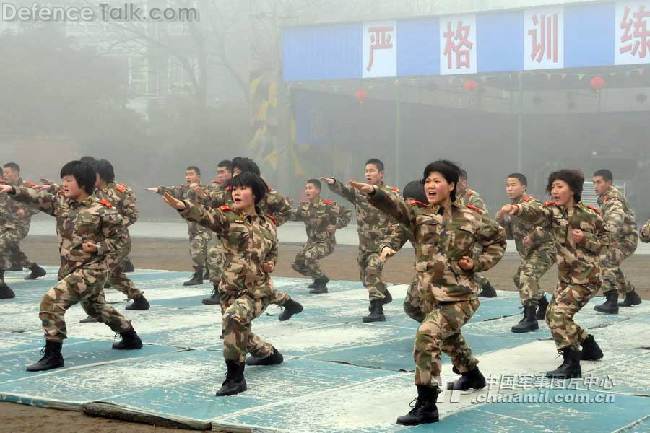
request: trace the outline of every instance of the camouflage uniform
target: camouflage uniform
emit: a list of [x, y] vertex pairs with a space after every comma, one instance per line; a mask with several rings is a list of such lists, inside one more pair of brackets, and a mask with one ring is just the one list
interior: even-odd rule
[[340, 229], [347, 226], [351, 218], [351, 212], [330, 200], [320, 199], [316, 202], [304, 202], [297, 209], [293, 210], [290, 217], [291, 221], [303, 221], [305, 225], [308, 240], [303, 246], [302, 251], [297, 254], [292, 267], [303, 275], [316, 279], [325, 277], [319, 265], [319, 260], [331, 254], [336, 244], [335, 234], [330, 228]]
[[[195, 268], [205, 269], [207, 267], [208, 245], [212, 237], [211, 232], [198, 224], [194, 222], [188, 222], [188, 233], [190, 245], [190, 255]], [[193, 192], [187, 184], [183, 185], [170, 187], [159, 186], [157, 190], [158, 194], [162, 195], [168, 193], [177, 199], [182, 200], [190, 199], [194, 197]], [[204, 189], [205, 185], [198, 188]]]
[[640, 231], [640, 240], [643, 242], [650, 242], [650, 220], [648, 220], [642, 227]]
[[133, 300], [142, 296], [143, 292], [136, 288], [134, 283], [127, 277], [123, 270], [123, 264], [131, 250], [131, 240], [128, 227], [135, 223], [138, 216], [138, 212], [135, 205], [136, 201], [135, 194], [132, 189], [123, 184], [108, 183], [104, 188], [95, 190], [97, 198], [108, 200], [121, 216], [124, 222], [125, 242], [123, 247], [118, 254], [114, 256], [115, 262], [112, 262], [112, 257], [109, 259], [108, 264], [111, 270], [108, 281], [111, 285], [111, 287], [125, 294], [128, 298]]
[[[368, 200], [384, 212], [394, 217], [411, 232], [415, 247], [417, 277], [421, 295], [431, 308], [417, 331], [414, 348], [414, 358], [416, 366], [415, 384], [429, 386], [435, 381], [440, 386], [441, 352], [447, 353], [451, 357], [456, 373], [467, 373], [475, 368], [478, 362], [461, 334], [461, 328], [472, 316], [479, 306], [478, 294], [479, 288], [474, 273], [491, 269], [502, 258], [506, 246], [505, 231], [495, 221], [472, 209], [452, 204], [450, 219], [444, 219], [441, 208], [433, 206], [408, 206], [400, 199], [377, 188]], [[459, 260], [464, 256], [470, 256], [474, 262], [474, 269], [465, 272], [459, 265]]]
[[[37, 206], [39, 210], [56, 218], [61, 260], [58, 284], [44, 295], [41, 302], [39, 317], [42, 321], [46, 340], [60, 342], [66, 338], [66, 327], [64, 315], [69, 307], [81, 301], [85, 310], [99, 321], [106, 324], [116, 333], [132, 331], [131, 322], [112, 307], [104, 303], [102, 289], [110, 271], [109, 263], [113, 262], [123, 248], [126, 241], [123, 219], [107, 200], [98, 200], [94, 195], [80, 201], [69, 200], [62, 196], [17, 186], [13, 196], [15, 200]], [[99, 249], [96, 253], [88, 254], [81, 249], [83, 241], [93, 241]]]
[[0, 194], [0, 271], [4, 271], [11, 268], [11, 262], [9, 254], [10, 248], [13, 242], [14, 237], [17, 230], [15, 222], [15, 217], [11, 210], [11, 200], [7, 194]]
[[[601, 284], [600, 253], [608, 241], [608, 234], [601, 218], [596, 211], [578, 202], [571, 212], [552, 202], [541, 204], [535, 200], [527, 203], [518, 204], [517, 216], [532, 224], [550, 232], [554, 240], [557, 256], [559, 282], [547, 311], [546, 319], [558, 349], [570, 348], [576, 351], [588, 335], [586, 331], [574, 322], [573, 317], [591, 298], [597, 291]], [[576, 246], [571, 233], [572, 229], [581, 229], [585, 235], [585, 241]]]
[[[546, 272], [552, 267], [556, 260], [553, 240], [549, 234], [539, 227], [533, 225], [517, 216], [506, 216], [501, 223], [506, 230], [507, 238], [515, 240], [516, 248], [521, 258], [521, 262], [513, 278], [514, 283], [519, 292], [521, 301], [523, 306], [537, 306], [540, 298], [544, 296], [544, 292], [539, 285], [539, 281]], [[512, 204], [527, 203], [535, 202], [538, 206], [542, 204], [532, 196], [524, 195], [521, 199], [513, 200]], [[526, 238], [530, 241], [530, 245], [525, 245]]]
[[[354, 205], [357, 219], [357, 231], [359, 239], [359, 249], [357, 259], [360, 271], [360, 278], [363, 284], [367, 288], [370, 302], [375, 300], [382, 301], [387, 297], [388, 292], [385, 284], [382, 280], [383, 263], [379, 258], [381, 244], [384, 239], [391, 238], [399, 229], [399, 225], [390, 217], [378, 211], [370, 204], [367, 197], [361, 193], [343, 184], [336, 180], [334, 184], [328, 184], [331, 191], [342, 196]], [[397, 198], [397, 189], [382, 185], [381, 190]]]
[[245, 215], [234, 211], [225, 205], [215, 209], [209, 209], [200, 205], [194, 205], [186, 201], [186, 209], [179, 212], [185, 219], [199, 224], [215, 232], [222, 241], [226, 258], [226, 265], [219, 284], [220, 289], [221, 305], [224, 311], [222, 318], [222, 326], [224, 338], [224, 359], [244, 363], [247, 352], [256, 357], [265, 358], [273, 353], [273, 346], [251, 332], [251, 322], [261, 315], [269, 304], [273, 295], [272, 281], [269, 274], [263, 269], [263, 264], [267, 262], [276, 263], [278, 245], [276, 228], [272, 218], [264, 215]]
[[[9, 213], [14, 216], [15, 231], [7, 234], [9, 237], [8, 254], [13, 266], [28, 268], [33, 264], [19, 246], [20, 242], [26, 238], [30, 229], [31, 217], [39, 212], [36, 208], [27, 205], [23, 203], [19, 203], [13, 200], [9, 199], [7, 203], [9, 209]], [[19, 179], [14, 186], [24, 186], [22, 179]]]
[[627, 201], [619, 190], [612, 186], [608, 191], [598, 197], [598, 201], [605, 226], [610, 235], [609, 246], [601, 255], [602, 273], [603, 282], [602, 287], [603, 294], [615, 290], [621, 295], [634, 291], [634, 287], [630, 281], [626, 279], [620, 267], [623, 261], [634, 253], [637, 247], [639, 238], [634, 213], [629, 207]]

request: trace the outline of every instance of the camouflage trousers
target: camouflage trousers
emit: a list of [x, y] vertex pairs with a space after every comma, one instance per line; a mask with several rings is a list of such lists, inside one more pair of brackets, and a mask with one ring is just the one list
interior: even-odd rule
[[218, 286], [222, 276], [225, 265], [225, 253], [221, 242], [218, 238], [216, 242], [212, 247], [209, 248], [207, 255], [207, 265], [209, 272], [209, 277], [214, 286]]
[[132, 280], [129, 279], [124, 271], [124, 262], [126, 261], [131, 250], [131, 240], [129, 239], [124, 249], [119, 254], [116, 260], [118, 264], [109, 264], [111, 270], [108, 279], [108, 283], [110, 283], [111, 287], [126, 295], [128, 299], [132, 300], [142, 296], [143, 292], [136, 288]]
[[619, 295], [623, 296], [627, 293], [635, 290], [633, 285], [625, 276], [621, 269], [621, 265], [625, 259], [633, 255], [636, 250], [638, 241], [638, 237], [634, 237], [627, 242], [611, 245], [601, 257], [602, 277], [602, 290], [604, 294], [610, 291], [617, 290]]
[[432, 299], [430, 296], [426, 296], [421, 290], [416, 276], [409, 286], [403, 305], [404, 312], [412, 319], [421, 323], [427, 315], [427, 314], [431, 312], [433, 308]]
[[9, 231], [0, 231], [0, 270], [7, 270], [11, 268], [11, 262], [9, 253], [9, 249], [11, 245], [11, 241]]
[[577, 350], [582, 341], [589, 335], [585, 330], [575, 323], [574, 319], [574, 315], [583, 308], [598, 290], [598, 286], [593, 286], [570, 284], [563, 282], [559, 282], [552, 299], [548, 307], [546, 315], [546, 320], [558, 350], [568, 347], [571, 347]]
[[417, 331], [414, 348], [414, 358], [416, 366], [415, 375], [415, 384], [428, 386], [436, 384], [442, 386], [440, 377], [441, 371], [441, 353], [445, 352], [451, 359], [455, 370], [458, 374], [470, 371], [478, 364], [478, 360], [472, 356], [472, 352], [461, 333], [462, 326], [467, 323], [479, 307], [479, 299], [475, 298], [471, 300], [436, 304], [425, 317]]
[[224, 311], [222, 318], [223, 342], [224, 346], [223, 351], [225, 360], [233, 360], [241, 363], [245, 361], [247, 353], [257, 357], [267, 357], [273, 352], [273, 346], [252, 332], [251, 328], [253, 320], [261, 315], [269, 304], [270, 298], [255, 298], [245, 294], [235, 298], [229, 293], [220, 293], [222, 311]]
[[208, 245], [211, 239], [211, 233], [207, 231], [200, 231], [189, 235], [190, 251], [190, 255], [195, 267], [199, 267], [204, 268], [207, 266], [208, 250]]
[[296, 255], [293, 265], [293, 269], [303, 275], [308, 276], [314, 279], [326, 277], [325, 276], [320, 267], [319, 260], [331, 254], [334, 250], [334, 246], [326, 242], [308, 242], [303, 245], [303, 250]]
[[65, 312], [73, 305], [80, 302], [87, 313], [102, 323], [106, 323], [115, 333], [122, 333], [133, 329], [131, 322], [111, 306], [105, 303], [102, 290], [107, 276], [106, 270], [82, 267], [75, 270], [58, 281], [57, 285], [48, 291], [41, 300], [39, 317], [42, 322], [46, 340], [61, 342], [66, 338], [66, 324], [64, 318]]
[[0, 269], [9, 269], [15, 266], [20, 266], [24, 268], [28, 267], [32, 264], [24, 252], [20, 250], [19, 243], [25, 237], [20, 229], [11, 229], [9, 230], [3, 230], [0, 234]]
[[384, 263], [380, 260], [378, 252], [359, 249], [357, 261], [360, 271], [360, 278], [364, 286], [368, 291], [370, 301], [377, 300], [385, 299], [387, 291], [386, 286], [382, 279], [382, 274]]
[[544, 295], [544, 290], [540, 288], [539, 281], [543, 276], [553, 265], [556, 261], [556, 254], [551, 250], [535, 251], [524, 258], [517, 269], [513, 278], [514, 283], [519, 292], [521, 302], [523, 306], [537, 306], [540, 298]]

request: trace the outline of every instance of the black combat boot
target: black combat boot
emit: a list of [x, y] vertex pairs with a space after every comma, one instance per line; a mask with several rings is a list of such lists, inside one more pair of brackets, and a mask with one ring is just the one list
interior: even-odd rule
[[538, 302], [538, 306], [537, 310], [536, 315], [537, 320], [545, 320], [546, 312], [548, 308], [549, 303], [547, 300], [545, 295], [542, 295]]
[[618, 314], [619, 309], [618, 302], [618, 292], [615, 290], [611, 290], [604, 294], [606, 298], [605, 303], [595, 306], [594, 309], [596, 311], [608, 314]]
[[308, 292], [311, 294], [321, 294], [328, 293], [327, 283], [329, 282], [329, 278], [328, 278], [324, 276], [314, 280], [314, 283], [310, 286], [312, 286], [310, 291]]
[[294, 299], [289, 299], [284, 305], [284, 311], [279, 315], [278, 319], [281, 321], [285, 321], [290, 319], [294, 315], [299, 313], [303, 311], [303, 306], [299, 303], [293, 300]]
[[[448, 390], [455, 390], [466, 391], [470, 389], [480, 390], [486, 386], [486, 382], [485, 378], [480, 371], [478, 367], [473, 367], [475, 368], [465, 373], [461, 373], [461, 377], [457, 380], [453, 382], [448, 382], [447, 387]], [[458, 372], [454, 366], [454, 370], [457, 374]]]
[[481, 284], [481, 290], [478, 296], [480, 297], [484, 297], [489, 298], [497, 297], [497, 293], [496, 291], [489, 281], [488, 282], [487, 278], [483, 284]]
[[195, 271], [191, 279], [184, 282], [182, 286], [191, 286], [203, 284], [203, 267], [198, 266], [194, 266]]
[[15, 294], [11, 288], [8, 287], [4, 281], [4, 275], [5, 271], [4, 270], [0, 270], [0, 299], [11, 299], [15, 297]]
[[536, 314], [537, 310], [536, 306], [532, 305], [527, 305], [529, 306], [524, 307], [524, 315], [521, 321], [516, 325], [511, 328], [511, 332], [516, 333], [524, 333], [534, 331], [539, 329], [539, 326], [537, 322], [537, 318]]
[[384, 294], [385, 297], [381, 300], [383, 306], [384, 305], [391, 303], [393, 299], [391, 294], [389, 290], [384, 287], [384, 289], [380, 291]]
[[133, 264], [131, 260], [128, 258], [122, 262], [122, 272], [126, 273], [130, 273], [134, 272], [135, 269]]
[[581, 360], [588, 360], [593, 361], [600, 360], [604, 356], [602, 351], [592, 335], [589, 335], [582, 343]]
[[202, 299], [202, 304], [207, 305], [220, 305], [220, 299], [218, 287], [219, 287], [218, 284], [213, 284], [213, 291], [210, 297], [209, 297]]
[[369, 323], [381, 321], [385, 321], [386, 319], [383, 312], [383, 300], [379, 299], [375, 299], [370, 301], [370, 305], [369, 310], [370, 311], [369, 315], [362, 318], [363, 323]]
[[433, 423], [439, 420], [438, 410], [436, 404], [440, 390], [436, 387], [418, 385], [417, 388], [418, 395], [412, 408], [407, 415], [401, 416], [397, 418], [396, 423], [402, 425], [415, 425]]
[[563, 357], [563, 363], [556, 369], [546, 373], [546, 377], [552, 378], [565, 379], [576, 378], [581, 377], [581, 371], [580, 360], [581, 354], [578, 350], [568, 347], [561, 350]]
[[243, 372], [246, 364], [231, 360], [226, 360], [227, 371], [225, 380], [222, 384], [222, 387], [217, 391], [216, 396], [221, 396], [234, 395], [246, 391], [247, 387]]
[[62, 346], [62, 342], [57, 342], [46, 340], [45, 346], [42, 352], [44, 356], [39, 361], [26, 367], [26, 371], [31, 372], [43, 371], [63, 367], [64, 365], [64, 360], [61, 353]]
[[619, 307], [629, 307], [641, 304], [642, 301], [638, 294], [633, 290], [634, 291], [627, 292], [625, 295], [624, 299], [621, 303], [617, 303]]
[[119, 342], [113, 344], [112, 348], [118, 350], [124, 350], [141, 349], [143, 345], [141, 340], [134, 329], [120, 333], [122, 340]]
[[283, 361], [283, 357], [281, 353], [275, 348], [273, 348], [273, 352], [269, 355], [265, 357], [259, 357], [251, 356], [246, 359], [246, 365], [252, 366], [259, 365], [264, 365], [262, 366], [281, 364]]
[[150, 306], [148, 301], [143, 294], [142, 295], [138, 297], [133, 299], [134, 300], [130, 304], [125, 307], [126, 310], [149, 310]]
[[36, 263], [32, 263], [29, 268], [31, 272], [29, 275], [25, 276], [24, 280], [34, 280], [40, 277], [42, 277], [46, 275], [46, 271]]

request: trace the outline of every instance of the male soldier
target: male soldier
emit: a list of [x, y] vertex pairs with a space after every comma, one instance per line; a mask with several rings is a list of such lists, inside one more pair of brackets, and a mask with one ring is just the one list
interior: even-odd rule
[[[225, 257], [222, 240], [215, 236], [215, 243], [209, 248], [207, 258], [208, 273], [209, 278], [213, 285], [213, 291], [211, 296], [203, 299], [202, 302], [205, 305], [219, 305], [220, 301], [218, 288], [223, 270]], [[215, 177], [210, 185], [205, 186], [206, 193], [214, 192], [218, 195], [227, 188], [232, 178], [232, 161], [228, 160], [223, 160], [218, 163]]]
[[[128, 299], [134, 301], [126, 306], [126, 310], [149, 310], [149, 304], [142, 291], [136, 288], [134, 283], [124, 273], [123, 264], [131, 249], [131, 240], [128, 227], [136, 222], [138, 214], [135, 204], [136, 200], [133, 190], [124, 184], [116, 184], [113, 165], [106, 159], [94, 160], [94, 166], [97, 175], [95, 196], [101, 200], [105, 198], [122, 217], [126, 234], [123, 248], [114, 256], [109, 257], [107, 261], [110, 269], [108, 281], [113, 288], [126, 295]], [[82, 319], [80, 323], [92, 323], [97, 321], [90, 314], [86, 319]], [[112, 263], [113, 258], [116, 262]]]
[[[270, 189], [267, 184], [267, 191], [261, 201], [256, 205], [259, 210], [260, 214], [271, 216], [277, 227], [289, 220], [292, 208], [290, 201], [276, 191]], [[207, 189], [203, 187], [193, 187], [189, 198], [198, 202], [209, 208], [217, 209], [223, 206], [233, 206], [232, 188], [228, 186], [221, 190]], [[294, 300], [286, 293], [272, 289], [272, 295], [269, 303], [285, 308], [278, 318], [281, 321], [289, 320], [294, 315], [303, 311], [302, 305]], [[235, 157], [232, 161], [232, 171], [233, 179], [245, 172], [261, 176], [261, 172], [258, 166], [252, 159], [244, 157]], [[219, 304], [222, 308], [223, 314], [223, 304], [219, 302], [212, 303]], [[228, 263], [224, 263], [224, 268]]]
[[[193, 262], [195, 271], [191, 279], [183, 283], [183, 286], [191, 286], [203, 284], [204, 270], [206, 268], [208, 244], [212, 236], [210, 231], [194, 222], [188, 220], [188, 231], [190, 246], [190, 254]], [[188, 166], [185, 171], [185, 176], [186, 184], [184, 185], [169, 187], [160, 186], [146, 189], [149, 191], [162, 195], [167, 192], [179, 200], [187, 200], [190, 196], [190, 185], [196, 185], [201, 186], [201, 177], [200, 169], [195, 166]]]
[[322, 294], [328, 292], [327, 285], [329, 279], [322, 271], [319, 264], [319, 260], [331, 254], [336, 244], [335, 233], [337, 229], [343, 228], [349, 224], [351, 217], [351, 212], [330, 200], [322, 200], [321, 195], [321, 182], [316, 179], [309, 179], [305, 185], [304, 193], [306, 201], [292, 211], [291, 220], [304, 222], [308, 239], [301, 250], [296, 256], [292, 267], [297, 273], [313, 278], [313, 283], [309, 286], [311, 294]]
[[[484, 214], [488, 214], [488, 210], [486, 204], [479, 194], [468, 186], [468, 176], [466, 170], [461, 169], [457, 194], [458, 192], [457, 200], [459, 205], [466, 206], [470, 205], [476, 208]], [[479, 297], [496, 297], [497, 295], [496, 291], [486, 277], [477, 273], [475, 274], [478, 283], [481, 288], [481, 292], [479, 293]]]
[[[35, 262], [30, 262], [24, 252], [20, 250], [19, 243], [27, 237], [30, 227], [31, 219], [32, 215], [38, 213], [38, 209], [10, 200], [6, 203], [9, 207], [8, 214], [13, 215], [16, 228], [16, 231], [6, 233], [10, 237], [7, 253], [10, 257], [12, 264], [11, 270], [21, 270], [24, 268], [29, 268], [31, 272], [24, 278], [27, 280], [32, 280], [46, 275], [46, 271]], [[7, 184], [14, 186], [24, 186], [24, 183], [20, 176], [20, 166], [12, 161], [3, 166], [2, 176]]]
[[[385, 284], [382, 280], [382, 272], [384, 263], [380, 259], [380, 243], [384, 240], [393, 236], [399, 230], [399, 225], [390, 217], [380, 212], [369, 203], [367, 197], [355, 189], [343, 184], [334, 178], [322, 178], [332, 191], [340, 195], [353, 204], [355, 208], [357, 220], [357, 230], [359, 238], [359, 248], [357, 260], [360, 270], [360, 279], [368, 291], [370, 304], [369, 310], [370, 314], [362, 319], [366, 323], [386, 320], [383, 311], [383, 305], [392, 301], [392, 297]], [[375, 186], [398, 198], [397, 189], [389, 187], [384, 184], [384, 164], [380, 159], [368, 159], [365, 165], [365, 177], [368, 184]]]
[[[633, 254], [637, 247], [639, 238], [634, 214], [623, 195], [613, 184], [612, 171], [605, 169], [595, 171], [593, 175], [593, 182], [598, 198], [601, 214], [610, 237], [609, 247], [601, 253], [603, 278], [602, 290], [606, 300], [603, 304], [594, 306], [595, 311], [611, 314], [618, 314], [619, 306], [628, 307], [640, 304], [641, 300], [630, 281], [626, 279], [621, 269], [622, 262]], [[619, 293], [624, 296], [624, 301], [620, 305], [617, 301]]]
[[108, 261], [122, 249], [126, 238], [122, 218], [107, 200], [98, 200], [93, 194], [96, 175], [90, 164], [79, 161], [71, 161], [61, 168], [62, 194], [55, 195], [18, 186], [0, 185], [0, 193], [9, 194], [16, 200], [38, 206], [39, 210], [55, 217], [60, 230], [59, 234], [61, 263], [60, 278], [56, 286], [48, 291], [41, 301], [39, 314], [45, 334], [46, 343], [43, 357], [37, 362], [27, 367], [27, 371], [40, 371], [63, 367], [64, 361], [61, 353], [62, 343], [66, 336], [65, 311], [80, 301], [87, 312], [109, 326], [115, 332], [121, 334], [122, 340], [113, 344], [113, 349], [142, 349], [142, 342], [129, 321], [112, 307], [104, 302], [102, 289], [109, 272]]
[[[537, 320], [544, 320], [548, 303], [543, 291], [539, 285], [539, 281], [556, 261], [553, 240], [547, 232], [516, 216], [504, 215], [499, 221], [506, 230], [508, 239], [514, 239], [521, 262], [513, 278], [515, 286], [519, 292], [521, 301], [524, 308], [524, 317], [518, 324], [512, 327], [511, 331], [515, 333], [521, 333], [533, 331], [538, 329]], [[542, 206], [540, 202], [526, 192], [527, 180], [522, 173], [512, 173], [506, 177], [506, 193], [512, 204], [533, 203], [537, 206]]]
[[[11, 269], [11, 262], [8, 255], [9, 247], [11, 244], [12, 234], [17, 230], [16, 227], [14, 217], [9, 210], [9, 197], [5, 194], [0, 194], [0, 299], [10, 299], [15, 297], [13, 290], [5, 283], [4, 278], [5, 271]], [[0, 184], [1, 189], [4, 185], [5, 184]]]

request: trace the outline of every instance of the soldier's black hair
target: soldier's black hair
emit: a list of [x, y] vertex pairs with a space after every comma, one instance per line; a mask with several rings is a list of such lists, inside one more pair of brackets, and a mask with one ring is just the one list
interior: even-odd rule
[[461, 168], [459, 168], [459, 179], [463, 179], [468, 180], [468, 174], [466, 170]]
[[91, 194], [95, 191], [96, 172], [93, 166], [86, 162], [79, 160], [75, 160], [67, 163], [61, 168], [60, 175], [61, 178], [70, 175], [74, 177], [78, 184], [86, 193]]
[[308, 179], [306, 183], [314, 185], [317, 189], [321, 190], [322, 188], [322, 186], [320, 180], [318, 179], [312, 178], [314, 179]]
[[379, 159], [375, 158], [371, 158], [367, 160], [364, 166], [366, 166], [370, 164], [375, 166], [379, 172], [383, 172], [384, 170], [384, 166], [383, 162]]
[[16, 172], [20, 172], [20, 168], [18, 164], [14, 162], [9, 162], [3, 165], [4, 168], [9, 168]]
[[609, 182], [613, 181], [613, 175], [611, 171], [607, 169], [599, 169], [593, 173], [593, 177], [598, 177], [598, 176], [602, 177], [605, 181], [609, 181]]
[[508, 175], [507, 178], [517, 179], [523, 186], [527, 186], [527, 179], [525, 175], [524, 174], [515, 172]]
[[580, 202], [584, 184], [584, 176], [582, 171], [573, 169], [565, 169], [561, 170], [555, 171], [549, 175], [546, 191], [551, 194], [553, 181], [560, 180], [566, 182], [573, 193], [574, 200], [576, 203]]
[[84, 156], [79, 159], [79, 161], [89, 164], [97, 173], [97, 159], [91, 156]]
[[269, 189], [263, 179], [254, 173], [246, 171], [242, 171], [239, 175], [233, 178], [231, 185], [233, 188], [240, 187], [250, 187], [252, 191], [255, 198], [256, 207], [265, 196]]
[[422, 203], [427, 203], [428, 201], [424, 189], [422, 181], [415, 180], [408, 183], [404, 188], [402, 192], [403, 199], [410, 199], [408, 198], [414, 199]]
[[431, 173], [436, 172], [441, 174], [449, 184], [454, 183], [454, 187], [450, 195], [452, 203], [456, 201], [456, 194], [458, 183], [461, 173], [460, 167], [456, 164], [448, 160], [438, 160], [427, 165], [424, 170], [422, 181], [423, 185], [425, 181]]
[[188, 166], [186, 169], [186, 171], [193, 171], [198, 175], [199, 175], [200, 177], [201, 173], [200, 169], [196, 166]]
[[97, 173], [102, 180], [107, 183], [112, 183], [115, 179], [114, 168], [112, 164], [108, 160], [104, 159], [101, 159], [96, 162], [96, 166], [95, 166]]
[[242, 172], [250, 172], [258, 176], [261, 176], [261, 172], [258, 165], [252, 159], [245, 157], [235, 157], [232, 161], [232, 170], [238, 168]]
[[227, 169], [228, 171], [232, 172], [232, 161], [228, 159], [220, 161], [217, 165], [217, 167], [223, 167]]

